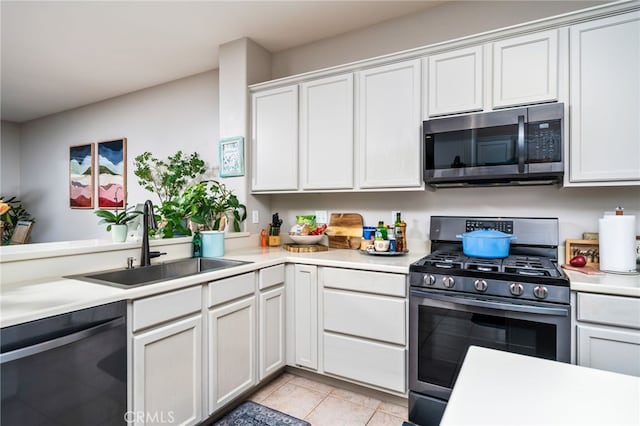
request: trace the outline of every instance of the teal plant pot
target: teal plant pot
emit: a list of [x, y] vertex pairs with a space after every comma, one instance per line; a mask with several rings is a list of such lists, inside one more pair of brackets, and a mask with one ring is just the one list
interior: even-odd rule
[[224, 237], [225, 233], [222, 231], [201, 231], [202, 245], [202, 257], [220, 257], [224, 256]]

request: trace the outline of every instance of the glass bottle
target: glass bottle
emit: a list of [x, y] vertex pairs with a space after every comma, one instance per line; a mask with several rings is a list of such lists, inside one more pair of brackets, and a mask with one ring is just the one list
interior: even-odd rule
[[200, 232], [195, 232], [195, 233], [192, 240], [192, 247], [193, 249], [192, 254], [194, 258], [201, 257], [202, 255], [202, 240]]
[[376, 230], [375, 235], [375, 239], [378, 240], [386, 240], [387, 238], [387, 229], [383, 221], [379, 221]]

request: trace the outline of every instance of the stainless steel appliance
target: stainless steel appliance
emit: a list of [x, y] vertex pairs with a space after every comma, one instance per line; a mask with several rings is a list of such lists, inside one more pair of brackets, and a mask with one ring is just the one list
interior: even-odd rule
[[[558, 220], [553, 218], [497, 218], [432, 216], [430, 226], [431, 254], [410, 265], [409, 364], [409, 420], [420, 425], [435, 425], [439, 423], [469, 345], [480, 346], [570, 363], [570, 294], [569, 281], [558, 265]], [[468, 257], [463, 254], [461, 241], [455, 235], [479, 229], [495, 229], [518, 237], [511, 245], [509, 256], [503, 259], [485, 259]]]
[[1, 348], [0, 359], [1, 395], [0, 425], [124, 425], [127, 406], [127, 371], [126, 302], [122, 301], [78, 311], [0, 329]]
[[564, 106], [561, 102], [528, 107], [435, 119], [423, 122], [425, 162], [424, 179], [427, 184], [433, 187], [452, 187], [456, 186], [546, 184], [561, 182], [563, 174], [563, 124]]

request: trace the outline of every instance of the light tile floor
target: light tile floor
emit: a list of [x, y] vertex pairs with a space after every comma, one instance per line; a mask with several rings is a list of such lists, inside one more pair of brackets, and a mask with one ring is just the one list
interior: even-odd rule
[[249, 397], [250, 400], [307, 421], [314, 426], [401, 426], [403, 421], [407, 420], [407, 408], [399, 405], [381, 401], [377, 399], [357, 393], [318, 382], [289, 373], [284, 373]]

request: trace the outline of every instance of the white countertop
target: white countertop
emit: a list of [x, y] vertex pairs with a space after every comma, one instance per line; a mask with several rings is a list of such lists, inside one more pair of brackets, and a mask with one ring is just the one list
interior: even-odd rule
[[489, 349], [471, 346], [466, 356], [441, 422], [441, 426], [468, 425], [640, 425], [640, 378], [616, 373]]
[[326, 252], [306, 253], [291, 253], [279, 247], [273, 248], [250, 247], [241, 249], [226, 251], [224, 258], [254, 262], [249, 264], [234, 267], [129, 289], [124, 289], [65, 278], [54, 278], [6, 284], [0, 284], [0, 326], [4, 327], [116, 301], [135, 299], [178, 289], [287, 262], [301, 263], [306, 264], [404, 274], [408, 273], [409, 264], [424, 256], [424, 252], [412, 252], [402, 256], [376, 256], [363, 254], [356, 250], [330, 249]]
[[623, 275], [608, 273], [597, 275], [589, 275], [578, 272], [565, 270], [571, 282], [571, 291], [588, 292], [623, 296], [640, 297], [640, 275]]

